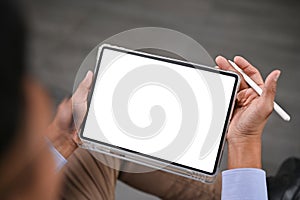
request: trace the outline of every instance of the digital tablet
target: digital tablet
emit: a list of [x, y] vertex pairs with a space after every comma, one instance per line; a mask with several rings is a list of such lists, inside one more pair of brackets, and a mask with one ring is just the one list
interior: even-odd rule
[[234, 105], [236, 95], [240, 80], [239, 76], [235, 73], [193, 63], [187, 61], [170, 58], [110, 45], [103, 45], [98, 49], [97, 62], [95, 69], [94, 80], [88, 101], [88, 108], [86, 116], [82, 124], [79, 135], [85, 147], [142, 164], [194, 179], [208, 182], [206, 178], [216, 176], [222, 155], [226, 132]]

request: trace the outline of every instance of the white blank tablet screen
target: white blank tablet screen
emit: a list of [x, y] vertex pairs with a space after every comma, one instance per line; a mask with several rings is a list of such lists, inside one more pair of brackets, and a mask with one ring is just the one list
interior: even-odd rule
[[[209, 174], [214, 172], [221, 147], [221, 139], [224, 134], [229, 115], [230, 108], [238, 78], [234, 75], [189, 67], [179, 62], [173, 62], [137, 53], [128, 53], [112, 48], [104, 48], [100, 57], [97, 75], [83, 132], [81, 137], [94, 141], [112, 145], [168, 161], [189, 168], [195, 169]], [[177, 136], [180, 131], [181, 136]], [[132, 91], [124, 91], [128, 89]]]

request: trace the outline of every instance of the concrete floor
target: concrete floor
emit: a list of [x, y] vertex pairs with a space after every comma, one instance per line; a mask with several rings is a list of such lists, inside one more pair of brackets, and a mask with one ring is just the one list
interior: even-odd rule
[[[274, 174], [282, 161], [291, 156], [300, 157], [300, 89], [299, 85], [300, 69], [300, 2], [296, 0], [249, 0], [187, 0], [183, 1], [161, 0], [144, 1], [138, 0], [80, 0], [69, 1], [65, 0], [29, 0], [25, 3], [30, 25], [30, 34], [29, 53], [31, 70], [49, 90], [56, 103], [71, 93], [75, 75], [83, 59], [96, 44], [115, 34], [128, 29], [147, 26], [155, 26], [175, 29], [192, 37], [204, 46], [213, 57], [221, 54], [231, 59], [235, 55], [243, 55], [259, 68], [265, 77], [273, 68], [280, 68], [282, 72], [278, 87], [277, 101], [288, 110], [292, 117], [292, 122], [286, 123], [273, 113], [266, 128], [263, 138], [263, 165], [269, 175]], [[118, 184], [116, 199], [155, 199], [132, 190], [122, 184]]]

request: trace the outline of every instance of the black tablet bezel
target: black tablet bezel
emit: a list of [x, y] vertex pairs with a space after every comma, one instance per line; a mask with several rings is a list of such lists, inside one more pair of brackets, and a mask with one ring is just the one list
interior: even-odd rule
[[[195, 171], [208, 175], [213, 175], [217, 172], [218, 164], [222, 154], [222, 150], [224, 145], [224, 138], [226, 134], [227, 129], [227, 125], [229, 121], [232, 108], [233, 107], [237, 88], [239, 83], [239, 77], [236, 73], [228, 72], [195, 64], [190, 63], [183, 61], [154, 55], [142, 52], [129, 50], [122, 48], [115, 47], [111, 46], [103, 46], [100, 53], [94, 76], [93, 83], [91, 88], [89, 97], [87, 101], [87, 112], [85, 116], [81, 126], [81, 130], [79, 134], [82, 139], [92, 142], [111, 147], [125, 151], [159, 161], [169, 164]], [[102, 57], [103, 53], [106, 49], [128, 54], [139, 56], [156, 60], [170, 63], [179, 65], [185, 67], [189, 67], [210, 72], [215, 73], [221, 74], [233, 77], [235, 78], [234, 86], [232, 92], [227, 112], [226, 117], [218, 150], [217, 156], [215, 161], [214, 166], [213, 172], [209, 172], [181, 164], [156, 157], [142, 153], [125, 148], [103, 142], [99, 141], [83, 136], [84, 131], [87, 117], [89, 112], [90, 104], [93, 97], [94, 88], [95, 86]]]

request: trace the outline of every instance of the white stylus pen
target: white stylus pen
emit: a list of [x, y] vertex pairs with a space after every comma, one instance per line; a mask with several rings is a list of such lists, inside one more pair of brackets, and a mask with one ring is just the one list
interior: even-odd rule
[[[262, 89], [248, 76], [243, 72], [243, 70], [238, 67], [233, 61], [229, 60], [228, 60], [229, 62], [232, 66], [235, 69], [241, 74], [246, 82], [260, 95], [262, 94]], [[290, 121], [290, 117], [275, 101], [274, 103], [274, 109], [281, 117], [283, 119], [286, 121]]]

